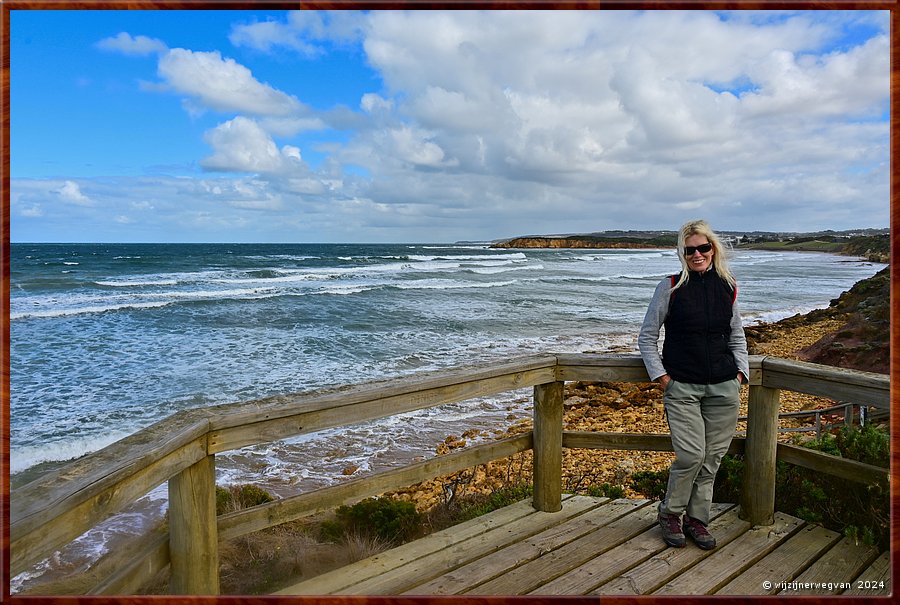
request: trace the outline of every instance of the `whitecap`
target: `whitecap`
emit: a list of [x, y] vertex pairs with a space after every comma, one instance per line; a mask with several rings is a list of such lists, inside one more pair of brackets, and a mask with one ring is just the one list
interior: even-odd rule
[[86, 314], [102, 313], [127, 309], [146, 309], [167, 306], [172, 302], [131, 302], [129, 303], [113, 304], [97, 306], [57, 309], [50, 309], [43, 311], [33, 311], [11, 312], [9, 316], [10, 320], [16, 320], [36, 318], [52, 318]]
[[118, 280], [96, 281], [94, 283], [101, 286], [110, 287], [139, 287], [162, 286], [174, 286], [178, 284], [178, 281], [173, 279], [160, 279], [156, 280]]

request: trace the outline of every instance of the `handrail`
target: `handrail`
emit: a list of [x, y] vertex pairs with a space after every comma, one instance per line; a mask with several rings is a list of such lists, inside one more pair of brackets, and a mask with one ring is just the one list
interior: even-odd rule
[[[563, 436], [561, 423], [562, 389], [553, 386], [571, 380], [641, 382], [650, 380], [639, 357], [549, 353], [514, 358], [486, 366], [456, 368], [362, 385], [345, 386], [181, 412], [15, 490], [11, 504], [10, 547], [12, 575], [18, 574], [165, 481], [170, 483], [170, 515], [181, 532], [199, 532], [194, 538], [158, 545], [146, 555], [160, 565], [185, 557], [193, 561], [215, 547], [215, 540], [283, 523], [319, 509], [326, 503], [343, 503], [510, 455], [508, 451], [535, 448], [535, 507], [552, 511], [560, 488], [558, 456], [564, 444], [583, 437]], [[391, 477], [367, 477], [352, 485], [321, 490], [215, 519], [213, 456], [223, 451], [459, 401], [532, 386], [541, 405], [535, 405], [535, 432], [509, 446], [486, 444], [466, 449], [467, 454], [421, 463], [418, 470], [402, 469]], [[760, 356], [751, 356], [751, 417], [765, 408], [764, 416], [777, 415], [778, 389], [786, 389], [886, 408], [890, 405], [888, 376]], [[768, 428], [754, 429], [766, 438], [756, 440], [748, 426], [748, 455], [770, 458], [774, 473], [775, 438]], [[207, 578], [186, 578], [180, 588], [186, 593], [216, 593], [219, 582], [208, 569]], [[200, 494], [201, 504], [173, 502], [179, 493]], [[765, 518], [768, 503], [745, 502], [744, 507]], [[108, 590], [122, 590], [130, 584], [120, 577], [106, 582]], [[767, 500], [768, 488], [759, 493]], [[764, 426], [778, 421], [767, 418]], [[214, 557], [206, 567], [215, 567]]]
[[[825, 408], [820, 408], [795, 412], [779, 413], [778, 418], [779, 422], [784, 419], [793, 418], [814, 417], [814, 426], [788, 427], [779, 426], [778, 433], [793, 432], [815, 432], [817, 440], [821, 438], [822, 428], [822, 416], [838, 415], [834, 412], [841, 412], [844, 426], [851, 426], [855, 412], [853, 408], [860, 407], [861, 412], [864, 408], [856, 403], [848, 402]], [[738, 423], [748, 420], [748, 416], [738, 416]], [[866, 416], [861, 413], [861, 425], [862, 419]], [[735, 435], [740, 435], [743, 433], [739, 432]]]

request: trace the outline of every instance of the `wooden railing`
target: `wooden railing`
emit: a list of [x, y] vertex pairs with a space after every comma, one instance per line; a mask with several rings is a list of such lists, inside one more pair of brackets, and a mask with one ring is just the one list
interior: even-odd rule
[[[149, 540], [133, 560], [125, 561], [89, 594], [129, 594], [169, 565], [171, 594], [218, 594], [218, 542], [268, 528], [341, 505], [533, 449], [534, 508], [553, 512], [561, 509], [561, 448], [672, 451], [669, 435], [574, 432], [563, 431], [563, 388], [566, 381], [606, 381], [645, 382], [649, 379], [640, 358], [581, 354], [543, 354], [512, 359], [487, 367], [447, 369], [436, 373], [181, 412], [13, 491], [11, 501], [10, 565], [12, 576], [23, 572], [162, 483], [169, 482], [169, 533]], [[525, 388], [534, 386], [534, 427], [532, 433], [474, 446], [404, 467], [217, 517], [215, 510], [215, 455], [225, 451], [454, 402]], [[771, 524], [774, 513], [775, 461], [779, 459], [858, 482], [886, 481], [888, 470], [776, 442], [780, 388], [889, 409], [888, 376], [764, 357], [751, 357], [747, 438], [733, 438], [730, 452], [746, 455], [746, 469], [741, 516], [755, 524]]]

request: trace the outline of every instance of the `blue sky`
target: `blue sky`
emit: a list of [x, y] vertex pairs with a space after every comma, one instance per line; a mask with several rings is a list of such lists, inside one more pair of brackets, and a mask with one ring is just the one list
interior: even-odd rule
[[738, 12], [676, 11], [605, 12], [459, 11], [13, 11], [10, 20], [10, 216], [12, 241], [225, 242], [442, 242], [617, 229], [671, 229], [700, 216], [722, 230], [804, 231], [889, 226], [889, 13], [885, 11]]

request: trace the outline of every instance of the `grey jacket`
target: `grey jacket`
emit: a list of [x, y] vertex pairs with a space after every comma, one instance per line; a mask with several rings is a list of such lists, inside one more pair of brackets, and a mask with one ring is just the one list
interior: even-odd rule
[[[672, 290], [670, 277], [666, 277], [657, 286], [648, 308], [639, 333], [638, 342], [638, 347], [649, 376], [654, 381], [667, 373], [663, 364], [659, 348], [659, 338], [668, 312], [670, 296]], [[745, 383], [749, 378], [749, 363], [746, 339], [739, 310], [736, 299], [733, 305], [733, 313], [730, 326], [731, 331], [728, 343], [729, 348], [733, 353], [738, 370], [743, 374]]]

